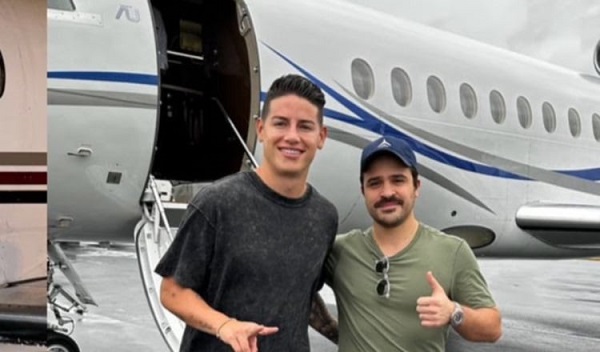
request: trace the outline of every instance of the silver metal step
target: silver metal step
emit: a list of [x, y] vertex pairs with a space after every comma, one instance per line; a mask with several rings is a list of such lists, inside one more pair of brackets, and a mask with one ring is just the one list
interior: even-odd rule
[[154, 273], [154, 269], [172, 242], [177, 229], [169, 224], [178, 225], [187, 207], [187, 203], [163, 202], [161, 198], [171, 199], [171, 190], [163, 184], [160, 188], [154, 179], [150, 176], [149, 189], [151, 197], [144, 200], [143, 216], [136, 226], [134, 232], [134, 238], [140, 272], [145, 293], [155, 321], [167, 345], [172, 352], [178, 351], [185, 326], [185, 323], [163, 307], [160, 301], [160, 288], [162, 277]]

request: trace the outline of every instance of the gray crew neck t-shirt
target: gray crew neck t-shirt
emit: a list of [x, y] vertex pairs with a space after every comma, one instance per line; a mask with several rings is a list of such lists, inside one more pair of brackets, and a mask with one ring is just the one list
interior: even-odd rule
[[[155, 269], [156, 273], [164, 277], [173, 276], [180, 285], [194, 290], [213, 308], [239, 320], [251, 321], [268, 326], [279, 326], [279, 332], [271, 336], [259, 337], [259, 348], [261, 352], [278, 351], [309, 351], [308, 330], [308, 320], [313, 293], [322, 286], [322, 266], [335, 238], [338, 216], [335, 207], [310, 186], [303, 197], [296, 199], [283, 197], [266, 186], [255, 172], [240, 172], [217, 181], [199, 191], [189, 205], [172, 244]], [[231, 351], [230, 347], [213, 336], [187, 326], [181, 344], [181, 351]]]

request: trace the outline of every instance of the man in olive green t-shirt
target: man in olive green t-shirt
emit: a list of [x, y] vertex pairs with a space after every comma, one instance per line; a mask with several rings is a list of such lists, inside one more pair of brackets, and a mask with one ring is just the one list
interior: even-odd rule
[[332, 340], [338, 342], [340, 352], [393, 351], [444, 351], [449, 327], [453, 327], [462, 337], [471, 341], [496, 342], [502, 334], [501, 317], [478, 266], [475, 256], [465, 241], [457, 237], [448, 235], [419, 222], [414, 216], [414, 206], [419, 193], [420, 184], [416, 167], [416, 157], [407, 142], [387, 135], [371, 143], [363, 150], [361, 161], [361, 187], [368, 212], [374, 221], [373, 226], [364, 231], [356, 230], [338, 236], [326, 263], [325, 280], [335, 293], [339, 320], [339, 338], [335, 333], [335, 321], [331, 320], [318, 296], [311, 315], [311, 326]]

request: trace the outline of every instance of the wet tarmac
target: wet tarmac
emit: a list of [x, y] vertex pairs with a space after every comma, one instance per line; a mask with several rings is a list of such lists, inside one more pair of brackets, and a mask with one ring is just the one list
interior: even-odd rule
[[[562, 352], [566, 350], [582, 352], [600, 351], [600, 262], [588, 260], [510, 260], [480, 259], [479, 263], [503, 315], [504, 335], [497, 344], [481, 344], [467, 343], [455, 335], [451, 335], [447, 351], [527, 351]], [[84, 352], [126, 351], [167, 352], [168, 348], [155, 325], [142, 288], [134, 248], [130, 246], [103, 248], [95, 246], [85, 246], [78, 248], [69, 248], [65, 250], [99, 306], [88, 306], [88, 310], [81, 316], [73, 315], [77, 323], [72, 335]], [[337, 347], [310, 329], [312, 352], [335, 352]], [[330, 290], [323, 290], [323, 297], [327, 303], [335, 303]], [[57, 273], [56, 282], [65, 282], [63, 277]]]
[[8, 344], [0, 343], [0, 351], [5, 352], [45, 352], [48, 350], [44, 347], [42, 346], [32, 346], [26, 345], [12, 344]]

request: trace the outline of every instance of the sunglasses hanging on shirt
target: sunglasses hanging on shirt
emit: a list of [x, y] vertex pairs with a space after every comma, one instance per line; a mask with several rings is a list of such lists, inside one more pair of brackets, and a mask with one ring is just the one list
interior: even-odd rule
[[390, 292], [390, 284], [388, 275], [389, 267], [389, 261], [387, 257], [384, 257], [376, 261], [375, 266], [375, 270], [378, 274], [382, 274], [384, 278], [377, 282], [376, 290], [378, 295], [382, 297], [389, 298]]

